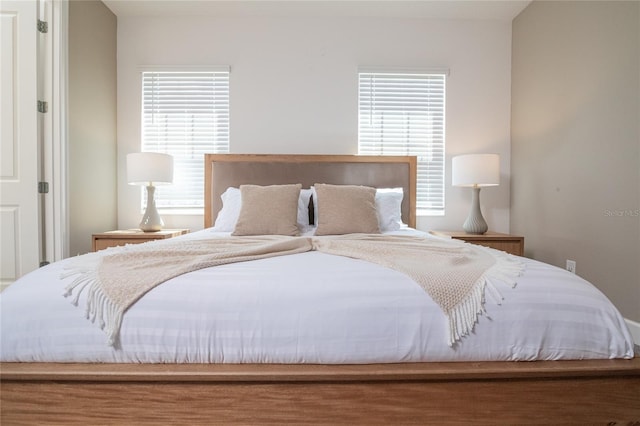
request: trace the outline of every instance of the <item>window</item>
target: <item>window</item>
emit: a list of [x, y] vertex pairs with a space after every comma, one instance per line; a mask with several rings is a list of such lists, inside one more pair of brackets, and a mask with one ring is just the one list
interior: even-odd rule
[[[174, 159], [174, 179], [172, 185], [156, 187], [156, 203], [158, 208], [168, 208], [183, 211], [204, 208], [204, 153], [227, 153], [229, 149], [229, 70], [223, 70], [184, 72], [161, 72], [151, 71], [142, 73], [142, 151], [162, 152], [172, 155]], [[142, 194], [143, 209], [146, 204], [146, 197]]]
[[446, 72], [423, 73], [419, 72], [359, 72], [359, 153], [365, 155], [416, 155], [418, 160], [417, 183], [417, 206], [418, 214], [429, 215], [444, 215], [444, 136], [445, 114], [445, 84]]

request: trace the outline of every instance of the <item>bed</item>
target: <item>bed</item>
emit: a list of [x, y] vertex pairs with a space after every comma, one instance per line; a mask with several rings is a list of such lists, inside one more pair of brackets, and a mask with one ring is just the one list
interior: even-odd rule
[[[591, 285], [556, 268], [520, 258], [525, 268], [515, 288], [495, 282], [504, 302], [485, 300], [486, 314], [480, 315], [471, 334], [448, 345], [442, 315], [408, 277], [402, 278], [400, 294], [388, 282], [398, 280], [398, 272], [360, 261], [313, 251], [249, 262], [192, 271], [189, 283], [177, 278], [155, 288], [126, 312], [119, 336], [119, 350], [106, 345], [104, 333], [80, 315], [53, 284], [71, 260], [55, 264], [26, 276], [0, 295], [2, 311], [1, 418], [3, 424], [120, 424], [130, 422], [197, 424], [315, 423], [320, 424], [422, 424], [472, 421], [481, 424], [533, 424], [630, 423], [640, 421], [640, 360], [633, 358], [633, 343], [618, 312], [607, 307], [607, 300]], [[402, 189], [401, 221], [409, 226], [390, 233], [402, 236], [415, 233], [416, 158], [410, 157], [271, 155], [211, 155], [205, 157], [205, 230], [184, 237], [196, 242], [215, 233], [225, 191], [245, 184], [276, 185], [299, 183], [305, 189], [318, 183]], [[509, 315], [522, 315], [521, 300], [532, 299], [537, 305], [528, 318], [553, 317], [566, 302], [557, 300], [553, 286], [566, 285], [571, 289], [567, 297], [584, 300], [583, 306], [597, 305], [602, 316], [584, 321], [558, 317], [557, 328], [541, 321], [537, 328], [550, 328], [536, 339], [555, 342], [555, 346], [534, 346], [530, 321], [513, 321]], [[325, 269], [350, 274], [368, 274], [368, 285], [347, 288], [337, 275], [324, 280], [317, 293], [295, 292], [296, 285], [320, 280]], [[245, 323], [252, 332], [231, 329], [211, 334], [177, 332], [173, 327], [184, 321], [183, 329], [193, 330], [192, 322], [210, 325], [206, 312], [218, 312], [214, 322]], [[219, 300], [208, 300], [196, 291], [197, 286], [215, 279], [245, 285], [237, 290], [220, 289]], [[221, 353], [204, 353], [188, 343], [204, 336], [219, 345], [237, 339]], [[31, 289], [32, 299], [44, 299], [48, 308], [17, 301], [22, 289]], [[151, 352], [132, 349], [135, 339], [156, 339], [160, 328], [162, 340], [150, 340]], [[256, 296], [258, 288], [278, 280], [282, 283], [269, 289], [276, 297]], [[186, 314], [172, 304], [174, 300], [191, 298], [190, 313]], [[342, 321], [345, 310], [360, 315], [347, 329]], [[24, 347], [29, 339], [39, 339], [37, 350]], [[593, 342], [576, 337], [585, 327]], [[313, 207], [309, 209], [309, 219], [318, 216]], [[73, 357], [84, 350], [83, 360]], [[362, 298], [368, 309], [358, 307]], [[62, 328], [75, 323], [69, 332]], [[497, 340], [496, 348], [486, 342]]]

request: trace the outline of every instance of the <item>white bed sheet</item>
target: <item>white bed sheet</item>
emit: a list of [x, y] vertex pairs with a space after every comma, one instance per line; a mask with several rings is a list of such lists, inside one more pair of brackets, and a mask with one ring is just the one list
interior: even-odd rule
[[[376, 363], [433, 361], [536, 360], [616, 358], [633, 358], [633, 342], [621, 315], [598, 289], [579, 277], [561, 269], [525, 258], [526, 269], [514, 288], [499, 282], [493, 282], [504, 298], [500, 306], [488, 293], [485, 302], [486, 315], [480, 316], [473, 333], [450, 348], [447, 344], [447, 323], [444, 314], [425, 292], [406, 275], [371, 263], [317, 252], [299, 254], [208, 268], [177, 277], [155, 288], [125, 312], [120, 334], [120, 348], [108, 347], [104, 332], [84, 317], [85, 296], [81, 297], [79, 308], [63, 297], [64, 288], [73, 278], [62, 280], [58, 278], [69, 259], [46, 266], [27, 275], [0, 294], [1, 322], [0, 360], [30, 362], [225, 363]], [[207, 238], [217, 234], [204, 230], [178, 238]], [[428, 235], [410, 228], [393, 233]], [[148, 243], [162, 245], [163, 241]]]

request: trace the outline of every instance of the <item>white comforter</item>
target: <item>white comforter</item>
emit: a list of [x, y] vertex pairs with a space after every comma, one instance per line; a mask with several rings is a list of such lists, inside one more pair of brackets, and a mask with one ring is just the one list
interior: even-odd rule
[[[76, 308], [63, 296], [64, 288], [71, 279], [58, 279], [68, 260], [52, 264], [27, 275], [0, 294], [1, 320], [0, 361], [72, 362], [217, 363], [371, 363], [437, 361], [541, 360], [633, 357], [633, 341], [620, 314], [599, 290], [579, 277], [558, 268], [524, 258], [526, 269], [514, 288], [494, 281], [504, 300], [486, 290], [485, 315], [480, 317], [473, 333], [450, 348], [447, 344], [447, 321], [441, 310], [418, 285], [405, 275], [374, 264], [313, 251], [301, 254], [208, 268], [177, 277], [153, 289], [126, 312], [121, 329], [119, 348], [107, 346], [104, 332], [84, 317], [84, 296]], [[213, 234], [205, 229], [179, 238], [208, 238]], [[399, 233], [415, 233], [419, 231], [405, 230]]]

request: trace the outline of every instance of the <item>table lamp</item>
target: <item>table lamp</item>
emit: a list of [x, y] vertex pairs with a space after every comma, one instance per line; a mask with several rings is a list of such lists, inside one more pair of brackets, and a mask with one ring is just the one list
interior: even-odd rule
[[498, 186], [500, 175], [499, 161], [500, 159], [498, 154], [473, 154], [469, 155], [463, 155], [454, 157], [452, 161], [452, 186], [470, 187], [473, 188], [472, 203], [472, 207], [468, 217], [462, 226], [465, 232], [471, 234], [484, 234], [488, 228], [487, 224], [482, 215], [480, 207], [479, 195], [481, 187], [494, 186]]
[[132, 185], [142, 185], [146, 186], [147, 196], [147, 202], [146, 209], [140, 223], [140, 229], [145, 232], [153, 232], [161, 230], [164, 224], [156, 208], [154, 195], [155, 191], [155, 185], [171, 184], [173, 179], [173, 158], [171, 155], [152, 152], [142, 152], [138, 153], [132, 153], [127, 155], [127, 173], [128, 183]]

